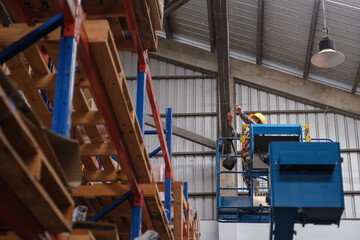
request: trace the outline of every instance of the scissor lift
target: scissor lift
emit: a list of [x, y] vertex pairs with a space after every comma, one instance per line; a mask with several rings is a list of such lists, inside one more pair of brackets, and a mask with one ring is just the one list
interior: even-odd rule
[[[308, 223], [319, 224], [339, 224], [344, 207], [343, 189], [342, 184], [340, 149], [339, 144], [329, 139], [313, 139], [313, 143], [308, 135], [308, 125], [302, 126], [298, 124], [285, 125], [271, 124], [263, 124], [259, 125], [243, 125], [243, 136], [246, 129], [249, 129], [249, 138], [221, 138], [217, 140], [216, 157], [217, 189], [216, 193], [217, 201], [217, 221], [226, 222], [270, 223], [270, 239], [281, 240], [293, 239], [295, 222], [304, 225]], [[220, 170], [220, 164], [228, 157], [235, 157], [241, 162], [241, 156], [233, 154], [224, 154], [225, 144], [229, 141], [239, 141], [243, 142], [246, 140], [250, 141], [250, 163], [248, 171], [230, 171]], [[220, 186], [220, 176], [226, 174], [237, 174], [240, 178], [246, 174], [250, 177], [250, 188], [240, 186], [228, 187]], [[227, 191], [232, 191], [232, 196], [228, 196]], [[305, 136], [302, 135], [305, 130]]]

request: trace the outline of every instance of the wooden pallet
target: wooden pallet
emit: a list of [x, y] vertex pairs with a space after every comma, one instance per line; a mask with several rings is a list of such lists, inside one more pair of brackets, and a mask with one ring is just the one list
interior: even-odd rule
[[[0, 176], [8, 186], [33, 215], [44, 229], [54, 233], [67, 231], [71, 231], [71, 219], [74, 202], [63, 182], [49, 161], [46, 154], [39, 143], [35, 133], [41, 131], [33, 125], [31, 121], [24, 116], [15, 106], [13, 98], [10, 99], [4, 89], [0, 85], [0, 116], [2, 116], [0, 130], [0, 162], [1, 166], [0, 171]], [[5, 77], [1, 72], [1, 78]]]
[[[110, 26], [106, 20], [94, 20], [85, 22], [85, 29], [88, 34], [90, 49], [95, 58], [108, 95], [115, 111], [116, 119], [122, 132], [125, 146], [134, 168], [135, 175], [139, 183], [154, 184], [150, 161], [139, 126], [125, 78], [115, 45]], [[93, 97], [89, 82], [84, 75], [83, 67], [79, 61], [79, 71], [76, 75], [73, 105], [73, 118], [72, 123], [76, 130], [76, 137], [80, 143], [80, 151], [83, 167], [84, 183], [91, 182], [102, 182], [115, 181], [129, 189], [128, 181], [124, 173], [114, 165], [111, 156], [118, 155], [109, 136], [103, 117], [97, 107], [96, 101]], [[50, 72], [42, 54], [47, 53], [57, 66], [60, 30], [49, 33], [46, 39], [40, 41], [6, 63], [10, 70], [10, 75], [24, 94], [45, 125], [50, 125], [51, 113], [39, 94], [39, 90], [43, 90], [49, 99], [51, 109], [53, 103], [56, 74]], [[145, 198], [155, 229], [159, 231], [163, 239], [170, 239], [171, 233], [160, 198], [156, 190]], [[74, 197], [77, 204], [89, 206], [89, 213], [88, 217], [92, 217], [123, 194], [119, 193], [113, 196], [102, 195], [98, 193], [91, 197], [79, 194], [80, 190], [76, 189]], [[129, 238], [131, 218], [131, 205], [129, 201], [110, 214], [105, 220], [116, 224], [119, 230], [119, 235], [124, 239]], [[6, 47], [35, 28], [22, 24], [13, 24], [7, 28], [0, 28], [0, 46]], [[94, 157], [98, 157], [104, 169], [100, 170]], [[104, 183], [96, 187], [102, 188], [109, 185]]]
[[[115, 39], [117, 49], [121, 51], [131, 51], [135, 50], [133, 42], [128, 34], [129, 30], [126, 14], [122, 0], [105, 0], [101, 1], [95, 0], [87, 0], [82, 1], [82, 5], [88, 19], [107, 19], [109, 23]], [[159, 0], [134, 0], [137, 20], [140, 25], [140, 30], [143, 36], [142, 41], [144, 48], [155, 52], [157, 48], [157, 37], [155, 31], [162, 29], [162, 20], [163, 11]], [[57, 1], [49, 0], [23, 0], [25, 8], [34, 22], [43, 22], [49, 19], [61, 11], [60, 10]], [[10, 3], [13, 0], [3, 0], [3, 2], [9, 12], [12, 19], [17, 23], [21, 22], [13, 7]], [[5, 13], [0, 7], [0, 23], [4, 26], [10, 26]]]

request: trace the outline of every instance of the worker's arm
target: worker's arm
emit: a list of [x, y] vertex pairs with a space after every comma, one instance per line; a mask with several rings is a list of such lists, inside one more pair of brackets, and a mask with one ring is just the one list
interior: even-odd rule
[[230, 111], [227, 116], [227, 118], [229, 121], [229, 127], [231, 132], [231, 136], [234, 137], [240, 137], [241, 134], [237, 132], [236, 131], [233, 126], [233, 118], [234, 118], [232, 114], [231, 113]]
[[237, 104], [235, 104], [235, 109], [240, 115], [240, 117], [245, 124], [256, 124], [256, 122], [250, 118], [247, 114], [243, 112], [241, 105]]

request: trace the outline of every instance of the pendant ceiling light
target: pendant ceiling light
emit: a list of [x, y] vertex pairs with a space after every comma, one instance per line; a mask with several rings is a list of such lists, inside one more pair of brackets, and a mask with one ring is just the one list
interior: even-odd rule
[[322, 0], [323, 12], [324, 25], [323, 30], [323, 35], [324, 35], [322, 39], [319, 43], [319, 52], [312, 57], [311, 60], [312, 64], [318, 67], [325, 68], [329, 68], [337, 66], [340, 64], [345, 60], [345, 55], [340, 52], [336, 51], [334, 45], [334, 41], [328, 36], [329, 32], [329, 30], [326, 24], [326, 17], [324, 0]]

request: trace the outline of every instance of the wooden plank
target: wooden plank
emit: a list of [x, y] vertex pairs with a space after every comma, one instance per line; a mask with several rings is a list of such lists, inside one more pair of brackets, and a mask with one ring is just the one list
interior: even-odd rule
[[197, 211], [196, 213], [196, 219], [197, 225], [196, 223], [197, 228], [197, 231], [201, 237], [201, 230], [200, 217]]
[[43, 227], [52, 232], [62, 232], [71, 230], [70, 220], [73, 204], [72, 200], [68, 202], [68, 205], [63, 205], [61, 211], [46, 191], [34, 177], [30, 175], [25, 165], [7, 140], [2, 131], [0, 133], [1, 142], [0, 144], [1, 166], [0, 170], [2, 178], [6, 181], [8, 185], [28, 208]]
[[99, 159], [103, 168], [106, 170], [116, 170], [116, 167], [114, 161], [111, 157], [112, 156], [99, 156]]
[[155, 229], [160, 235], [160, 239], [170, 239], [171, 236], [173, 240], [174, 239], [170, 230], [167, 218], [164, 209], [164, 207], [160, 200], [159, 196], [159, 192], [157, 186], [158, 185], [154, 183], [152, 184], [144, 184], [142, 185], [143, 189], [143, 193], [148, 210], [149, 209], [153, 225]]
[[62, 236], [62, 239], [65, 240], [96, 240], [95, 236], [92, 234], [91, 230], [82, 230], [76, 229], [72, 231], [70, 235], [66, 235]]
[[183, 240], [183, 197], [184, 199], [183, 192], [183, 183], [181, 182], [176, 182], [172, 184], [174, 200], [174, 235], [175, 239], [179, 240]]
[[105, 121], [100, 111], [74, 111], [72, 114], [72, 125], [79, 126], [92, 126], [96, 125], [105, 124]]
[[83, 173], [85, 180], [89, 182], [102, 181], [102, 182], [111, 181], [116, 181], [127, 182], [127, 178], [124, 172], [120, 170], [97, 170], [93, 171], [89, 170], [84, 170]]
[[124, 37], [123, 31], [119, 18], [110, 18], [109, 21], [110, 27], [112, 32], [114, 36], [115, 43], [116, 43], [117, 50], [122, 51], [135, 51], [135, 49], [134, 44], [132, 40], [126, 40]]
[[[56, 73], [51, 73], [47, 74], [33, 74], [33, 79], [37, 88], [44, 90], [49, 90], [53, 91], [55, 90], [56, 80]], [[86, 88], [90, 87], [90, 84], [87, 78], [81, 73], [76, 73], [75, 76], [75, 88]]]
[[186, 220], [187, 228], [186, 227], [187, 231], [186, 240], [189, 240], [190, 238], [190, 230], [191, 224], [190, 209], [190, 204], [188, 203], [187, 202], [186, 206], [187, 222]]
[[162, 30], [163, 14], [163, 7], [160, 0], [151, 0], [149, 1], [148, 1], [150, 8], [151, 21], [153, 26], [154, 30], [160, 31]]
[[[13, 148], [15, 152], [19, 155], [30, 170], [35, 169], [36, 175], [37, 176], [37, 172], [40, 170], [41, 176], [38, 176], [37, 178], [45, 189], [59, 205], [71, 205], [73, 202], [65, 187], [53, 167], [47, 159], [43, 151], [35, 139], [38, 135], [33, 135], [29, 128], [25, 121], [26, 118], [22, 116], [22, 114], [16, 110], [12, 110], [12, 104], [4, 97], [0, 110], [3, 114], [9, 111], [13, 113], [7, 118], [3, 120], [2, 124], [4, 136], [9, 143], [6, 147]], [[30, 162], [33, 160], [38, 160], [41, 159], [41, 169], [38, 170], [39, 164]], [[0, 89], [1, 95], [6, 96], [1, 87]], [[42, 146], [51, 147], [49, 143]], [[34, 132], [38, 133], [38, 130], [32, 128]], [[50, 154], [52, 158], [54, 154], [52, 151]], [[52, 186], [47, 186], [48, 183]], [[21, 138], [17, 137], [21, 135]]]
[[14, 81], [16, 82], [19, 89], [22, 90], [27, 100], [32, 107], [33, 110], [36, 114], [41, 120], [46, 127], [51, 128], [51, 115], [48, 109], [40, 95], [37, 89], [34, 85], [34, 83], [27, 69], [22, 62], [19, 55], [17, 55], [10, 60], [6, 63], [10, 70]]
[[143, 46], [145, 50], [154, 51], [158, 50], [157, 49], [157, 35], [156, 35], [151, 22], [149, 7], [146, 0], [136, 0], [135, 3], [135, 9], [136, 17], [138, 18], [141, 31], [143, 36], [142, 41]]
[[117, 152], [115, 146], [111, 143], [93, 143], [89, 144], [84, 144], [80, 145], [80, 152], [81, 156], [113, 156], [117, 155]]
[[81, 160], [83, 165], [86, 170], [98, 170], [98, 168], [96, 164], [95, 165], [96, 160], [92, 158], [96, 158], [95, 157], [87, 156], [81, 156]]
[[[92, 107], [86, 101], [92, 96], [86, 97], [85, 92], [81, 89], [75, 89], [75, 94], [73, 103], [75, 108], [81, 112], [85, 114], [89, 113], [90, 115], [95, 111], [89, 111]], [[92, 143], [104, 143], [105, 141], [104, 137], [101, 131], [100, 126], [96, 126], [95, 127], [93, 123], [92, 126], [85, 126], [84, 129], [87, 135]], [[115, 170], [115, 167], [109, 153], [104, 156], [100, 155], [99, 159], [105, 170]], [[94, 163], [90, 155], [83, 155], [82, 157], [84, 164], [85, 168], [90, 167], [89, 170], [93, 170], [94, 166], [90, 163]], [[75, 111], [75, 118], [78, 116], [78, 119], [86, 119], [83, 117], [81, 115], [77, 115], [77, 111]], [[100, 112], [96, 111], [98, 117], [103, 119]]]
[[[139, 127], [135, 125], [138, 124], [134, 109], [119, 58], [112, 37], [107, 21], [87, 21], [85, 24], [85, 28], [88, 35], [90, 47], [99, 67], [99, 69], [103, 79], [107, 79], [104, 83], [109, 96], [121, 129], [123, 132], [124, 139], [132, 161], [134, 166], [138, 166], [134, 170], [139, 181], [143, 183], [148, 183], [152, 182], [151, 170], [151, 166]], [[105, 34], [105, 31], [107, 35], [100, 38], [99, 33]]]
[[81, 186], [76, 189], [73, 193], [73, 197], [83, 197], [88, 198], [86, 197], [105, 196], [113, 196], [118, 197], [122, 196], [130, 190], [130, 186], [119, 183], [113, 183], [111, 184], [95, 184], [92, 186]]
[[50, 74], [50, 71], [42, 55], [41, 51], [38, 46], [39, 45], [34, 44], [24, 50], [24, 54], [27, 60], [31, 67], [33, 72], [44, 74]]

